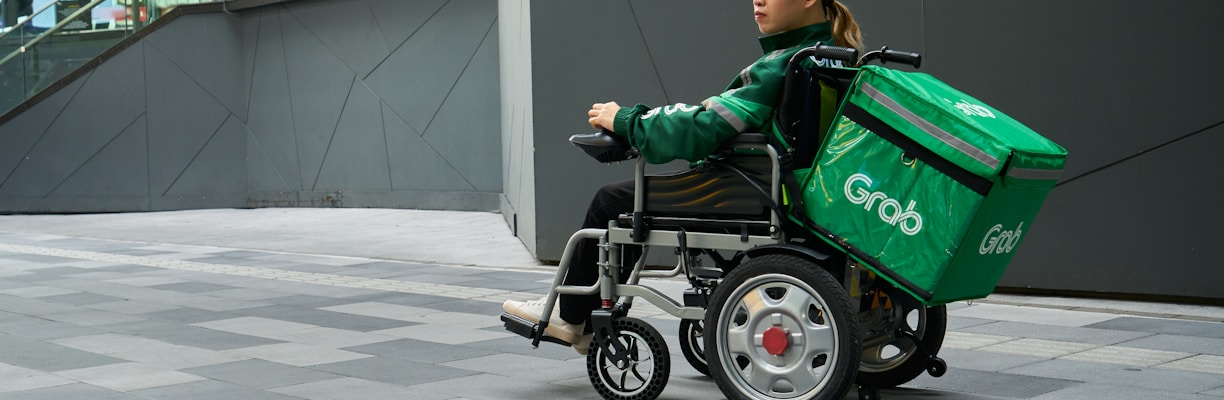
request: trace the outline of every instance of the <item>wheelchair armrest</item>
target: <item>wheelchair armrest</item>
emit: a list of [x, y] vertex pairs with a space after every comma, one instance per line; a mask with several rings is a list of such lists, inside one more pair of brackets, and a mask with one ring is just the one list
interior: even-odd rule
[[768, 139], [765, 134], [759, 133], [742, 133], [729, 139], [725, 144], [732, 145], [745, 145], [764, 144], [768, 143]]

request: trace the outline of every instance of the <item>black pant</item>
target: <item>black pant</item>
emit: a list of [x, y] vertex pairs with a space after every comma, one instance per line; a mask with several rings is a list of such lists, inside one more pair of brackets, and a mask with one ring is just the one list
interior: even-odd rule
[[[634, 179], [606, 184], [596, 193], [587, 211], [582, 228], [607, 228], [609, 221], [615, 219], [621, 214], [633, 211], [634, 201]], [[598, 269], [597, 265], [599, 253], [598, 244], [596, 240], [583, 240], [577, 249], [571, 260], [572, 265], [563, 282], [564, 285], [587, 286], [593, 285], [598, 279]], [[559, 299], [559, 315], [563, 320], [574, 324], [583, 323], [589, 318], [592, 311], [600, 307], [600, 295], [561, 295]], [[631, 265], [637, 259], [628, 255], [641, 252], [627, 250], [623, 265]], [[622, 273], [622, 279], [627, 279], [626, 275]]]

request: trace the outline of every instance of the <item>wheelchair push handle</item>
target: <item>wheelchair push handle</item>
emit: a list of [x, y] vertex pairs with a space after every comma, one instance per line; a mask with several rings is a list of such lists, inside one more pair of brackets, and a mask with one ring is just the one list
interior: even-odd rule
[[921, 54], [917, 53], [893, 50], [885, 46], [878, 50], [868, 52], [858, 61], [861, 65], [877, 59], [883, 63], [892, 62], [910, 65], [916, 68], [920, 68], [922, 60]]

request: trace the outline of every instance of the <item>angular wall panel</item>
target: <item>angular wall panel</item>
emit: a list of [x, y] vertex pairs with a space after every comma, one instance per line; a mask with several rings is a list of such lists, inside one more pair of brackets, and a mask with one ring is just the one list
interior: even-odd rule
[[462, 71], [496, 19], [496, 5], [483, 0], [452, 0], [373, 72], [365, 81], [414, 129], [421, 132], [426, 129]]
[[[221, 125], [192, 159], [182, 173], [165, 192], [164, 197], [188, 196], [206, 198], [211, 195], [226, 198], [243, 197], [247, 191], [246, 168], [245, 162], [247, 138], [245, 128], [237, 118], [229, 117]], [[234, 203], [227, 206], [239, 206]]]
[[230, 115], [227, 109], [176, 64], [164, 56], [155, 47], [146, 47], [148, 79], [155, 83], [148, 86], [148, 106], [150, 169], [150, 189], [155, 196], [165, 192], [180, 175], [218, 128]]
[[352, 88], [335, 132], [326, 150], [326, 156], [319, 171], [318, 180], [311, 187], [314, 191], [331, 190], [382, 190], [387, 191], [391, 190], [387, 150], [387, 142], [383, 130], [381, 102], [364, 84], [357, 84]]
[[286, 12], [281, 14], [281, 18], [285, 56], [287, 61], [285, 67], [289, 84], [290, 97], [278, 100], [292, 104], [293, 128], [304, 188], [311, 188], [317, 178], [317, 174], [342, 112], [356, 81], [356, 76], [340, 57], [321, 41], [315, 34]]
[[143, 106], [146, 102], [145, 65], [144, 46], [138, 45], [129, 47], [102, 65], [99, 69], [109, 74], [118, 82], [124, 93], [130, 96], [139, 104]]
[[148, 195], [148, 161], [146, 125], [145, 119], [142, 115], [104, 147], [95, 154], [52, 192], [50, 196], [86, 197], [95, 196], [101, 193], [107, 196], [126, 197], [144, 197]]
[[489, 192], [500, 192], [502, 187], [502, 176], [487, 173], [501, 168], [502, 163], [500, 146], [496, 147], [485, 145], [489, 140], [500, 136], [500, 114], [492, 112], [473, 113], [473, 110], [491, 110], [499, 107], [500, 101], [497, 65], [498, 57], [495, 26], [489, 36], [475, 54], [438, 113], [429, 130], [421, 136], [460, 172], [476, 191]]
[[397, 48], [414, 33], [443, 6], [448, 2], [444, 0], [416, 0], [412, 1], [394, 0], [367, 0], [387, 43], [390, 49]]
[[322, 41], [326, 49], [335, 54], [359, 76], [365, 76], [377, 66], [391, 50], [384, 39], [378, 23], [366, 2], [361, 0], [350, 1], [300, 2], [291, 3], [286, 6], [287, 12], [283, 17], [296, 19], [308, 29], [311, 35]]
[[[29, 197], [45, 197], [141, 115], [143, 108], [127, 95], [113, 96], [121, 91], [119, 84], [107, 73], [93, 73], [84, 79], [85, 83], [21, 162], [0, 191], [0, 196]], [[94, 112], [97, 104], [106, 104], [106, 112]]]
[[245, 119], [246, 106], [244, 92], [235, 80], [243, 71], [243, 51], [239, 45], [243, 31], [240, 18], [224, 14], [188, 15], [181, 17], [169, 25], [150, 34], [145, 41], [180, 68], [229, 111]]
[[[257, 28], [258, 36], [245, 38], [244, 44], [251, 48], [252, 66], [250, 93], [250, 115], [246, 123], [254, 140], [260, 143], [262, 152], [276, 168], [272, 170], [253, 171], [252, 176], [265, 176], [271, 172], [282, 176], [274, 181], [286, 182], [291, 190], [302, 190], [304, 180], [301, 165], [299, 161], [297, 139], [295, 133], [290, 89], [279, 12], [269, 11], [249, 18], [257, 18], [261, 21]], [[279, 185], [268, 189], [258, 185], [265, 179], [254, 179], [252, 191], [279, 190]], [[309, 181], [313, 182], [313, 172]]]
[[38, 140], [46, 133], [48, 128], [62, 112], [68, 101], [72, 99], [84, 84], [85, 79], [80, 79], [72, 83], [42, 102], [39, 106], [26, 111], [0, 126], [0, 190], [17, 166], [24, 160], [26, 155]]
[[397, 191], [424, 191], [428, 190], [449, 191], [472, 191], [476, 188], [444, 158], [414, 131], [389, 107], [384, 104], [383, 109], [384, 128], [386, 133], [387, 151], [389, 156], [393, 189]]

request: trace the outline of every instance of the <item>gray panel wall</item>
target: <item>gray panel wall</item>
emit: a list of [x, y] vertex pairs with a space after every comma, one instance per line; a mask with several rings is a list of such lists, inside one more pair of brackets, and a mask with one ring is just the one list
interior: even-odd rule
[[102, 66], [0, 127], [0, 212], [69, 212], [158, 210], [219, 207], [295, 206], [398, 207], [430, 209], [497, 210], [502, 187], [497, 12], [495, 3], [479, 0], [316, 0], [293, 2], [232, 15], [220, 13], [183, 16], [104, 62]]
[[[1224, 247], [1224, 216], [1210, 211], [1224, 181], [1224, 169], [1213, 163], [1212, 151], [1224, 142], [1224, 77], [1214, 71], [1224, 60], [1218, 41], [1224, 31], [1217, 22], [1224, 17], [1224, 3], [1208, 0], [1167, 1], [1154, 8], [1150, 2], [1091, 0], [1036, 6], [1028, 3], [957, 0], [887, 2], [846, 0], [866, 33], [868, 47], [886, 46], [923, 52], [926, 71], [1016, 117], [1071, 151], [1062, 185], [1053, 191], [1000, 285], [1012, 287], [1224, 298], [1214, 283], [1224, 278], [1214, 254]], [[589, 131], [583, 113], [592, 102], [612, 99], [623, 103], [695, 102], [720, 91], [734, 74], [759, 55], [749, 1], [629, 1], [585, 2], [538, 0], [530, 2], [533, 75], [536, 215], [517, 217], [534, 221], [535, 252], [540, 259], [558, 260], [567, 238], [579, 224], [590, 197], [601, 184], [631, 176], [631, 165], [598, 165], [565, 142], [567, 135]]]

